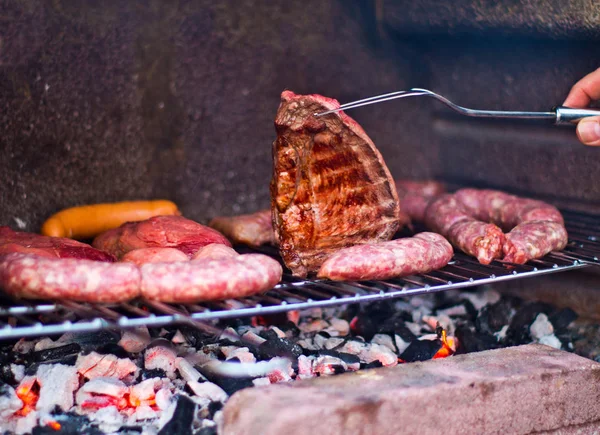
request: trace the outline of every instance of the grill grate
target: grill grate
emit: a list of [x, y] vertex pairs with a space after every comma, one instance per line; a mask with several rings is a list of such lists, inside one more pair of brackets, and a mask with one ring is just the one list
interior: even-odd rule
[[[299, 279], [285, 273], [281, 283], [265, 294], [241, 299], [209, 303], [179, 305], [140, 300], [114, 305], [100, 305], [69, 302], [33, 304], [19, 301], [20, 305], [6, 298], [0, 298], [0, 339], [8, 339], [75, 332], [87, 332], [105, 329], [123, 329], [143, 326], [156, 327], [177, 323], [194, 325], [209, 331], [216, 331], [206, 321], [218, 319], [270, 314], [316, 307], [330, 307], [344, 304], [369, 302], [470, 287], [504, 281], [584, 268], [594, 264], [600, 264], [600, 232], [599, 217], [570, 211], [563, 211], [570, 240], [566, 249], [559, 253], [552, 253], [541, 259], [532, 261], [525, 265], [508, 265], [497, 261], [488, 266], [481, 265], [476, 260], [461, 253], [456, 253], [451, 263], [443, 269], [426, 274], [382, 281], [348, 282], [341, 283], [323, 280]], [[260, 252], [276, 256], [275, 248], [262, 248]]]

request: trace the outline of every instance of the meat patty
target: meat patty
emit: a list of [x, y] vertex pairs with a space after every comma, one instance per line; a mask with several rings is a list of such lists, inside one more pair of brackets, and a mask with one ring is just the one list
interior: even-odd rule
[[376, 147], [360, 126], [342, 111], [317, 118], [313, 114], [339, 107], [339, 102], [319, 95], [297, 95], [290, 91], [284, 91], [281, 96], [281, 102], [275, 121], [277, 137], [273, 145], [274, 170], [271, 185], [271, 198], [274, 224], [279, 240], [280, 253], [287, 267], [297, 276], [305, 276], [308, 272], [317, 271], [327, 256], [338, 250], [352, 245], [378, 242], [390, 239], [399, 227], [400, 208], [395, 186], [389, 171]]
[[188, 256], [178, 249], [172, 248], [140, 248], [128, 252], [121, 257], [121, 262], [130, 262], [139, 266], [143, 264], [149, 263], [170, 262], [189, 261]]
[[358, 245], [339, 250], [330, 256], [323, 264], [318, 273], [318, 277], [339, 281], [344, 280], [378, 280], [424, 273], [443, 267], [451, 260], [453, 253], [452, 247], [444, 237], [435, 233], [424, 232], [411, 237], [371, 244]]
[[42, 257], [53, 258], [73, 258], [84, 259], [107, 262], [112, 262], [116, 260], [112, 255], [94, 248], [87, 244], [66, 238], [42, 236], [34, 233], [20, 232], [14, 231], [6, 226], [0, 226], [0, 254], [8, 254], [16, 252], [34, 254]]
[[446, 237], [452, 244], [466, 253], [475, 257], [483, 264], [488, 264], [495, 259], [501, 258], [505, 237], [501, 229], [493, 224], [482, 222], [471, 216], [468, 209], [459, 201], [455, 195], [445, 194], [433, 200], [426, 209], [424, 220], [428, 228]]
[[139, 293], [141, 276], [137, 266], [130, 263], [111, 263], [81, 259], [69, 258], [47, 258], [31, 254], [14, 253], [0, 256], [0, 286], [9, 294], [18, 298], [60, 300], [71, 300], [81, 302], [104, 303], [112, 303], [126, 301], [137, 297]]
[[247, 254], [236, 257], [187, 262], [146, 264], [141, 267], [142, 280], [141, 287], [141, 294], [148, 299], [172, 303], [190, 303], [244, 297], [252, 295], [268, 290], [280, 281], [282, 274], [282, 267], [276, 260], [261, 254]]
[[410, 222], [423, 222], [425, 217], [425, 211], [432, 199], [446, 192], [445, 186], [441, 183], [431, 180], [422, 181], [398, 179], [395, 183], [401, 206], [402, 213], [406, 215], [408, 219], [404, 219]]
[[209, 226], [224, 234], [230, 240], [235, 243], [241, 243], [253, 246], [258, 246], [269, 243], [273, 245], [277, 243], [272, 223], [272, 214], [270, 209], [260, 211], [255, 213], [230, 217], [216, 217], [209, 222]]
[[93, 246], [120, 258], [126, 253], [134, 249], [163, 247], [164, 248], [175, 248], [181, 251], [191, 258], [199, 248], [212, 243], [218, 243], [231, 246], [230, 242], [218, 231], [180, 216], [157, 216], [141, 222], [131, 222], [124, 224], [118, 228], [108, 231], [98, 236], [93, 242]]

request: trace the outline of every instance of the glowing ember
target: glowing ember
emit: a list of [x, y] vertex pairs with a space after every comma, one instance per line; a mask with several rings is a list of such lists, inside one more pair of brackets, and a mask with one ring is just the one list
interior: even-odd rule
[[39, 397], [40, 386], [39, 385], [34, 377], [30, 377], [29, 379], [24, 379], [20, 386], [16, 389], [16, 393], [19, 398], [23, 403], [23, 407], [18, 411], [17, 411], [16, 415], [21, 416], [25, 416], [35, 409], [36, 405], [38, 401]]
[[455, 338], [451, 337], [448, 337], [445, 329], [441, 329], [440, 335], [440, 339], [442, 342], [442, 347], [433, 357], [433, 359], [444, 358], [454, 354], [456, 347]]
[[47, 426], [56, 431], [62, 430], [61, 429], [61, 424], [56, 421], [50, 421], [46, 423]]

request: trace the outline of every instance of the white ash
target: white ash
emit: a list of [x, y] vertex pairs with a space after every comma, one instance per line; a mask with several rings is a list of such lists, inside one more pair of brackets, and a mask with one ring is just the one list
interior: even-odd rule
[[344, 361], [339, 358], [327, 355], [323, 356], [320, 356], [313, 360], [313, 372], [322, 375], [332, 375], [338, 373], [338, 371], [344, 372], [348, 370], [348, 367]]
[[6, 421], [6, 420], [23, 407], [23, 402], [19, 398], [16, 393], [14, 388], [9, 385], [2, 385], [0, 388], [0, 420]]
[[29, 353], [34, 349], [36, 342], [37, 341], [29, 341], [25, 339], [20, 339], [13, 347], [13, 351], [18, 353], [25, 354]]
[[469, 300], [476, 310], [481, 310], [484, 306], [493, 304], [499, 301], [501, 296], [498, 292], [487, 287], [484, 291], [474, 292], [462, 292], [459, 294], [459, 298]]
[[345, 342], [345, 338], [336, 337], [332, 337], [330, 338], [325, 340], [325, 341], [322, 348], [329, 350], [335, 349], [341, 345]]
[[187, 344], [187, 340], [181, 331], [178, 329], [176, 332], [176, 333], [171, 340], [172, 343], [177, 344]]
[[372, 344], [376, 344], [381, 345], [386, 347], [393, 352], [397, 351], [396, 350], [396, 347], [394, 341], [390, 335], [388, 334], [376, 334], [371, 341]]
[[170, 379], [174, 379], [175, 375], [177, 356], [175, 350], [168, 346], [159, 344], [146, 349], [144, 355], [144, 366], [147, 370], [160, 369], [164, 371]]
[[562, 349], [562, 344], [560, 340], [553, 334], [549, 335], [546, 335], [542, 337], [537, 341], [541, 344], [542, 344], [558, 349]]
[[117, 398], [121, 398], [129, 392], [129, 388], [123, 382], [118, 379], [107, 377], [98, 377], [100, 378], [95, 378], [85, 383], [78, 391], [98, 395], [105, 395]]
[[90, 415], [90, 419], [98, 424], [100, 430], [104, 432], [109, 433], [117, 432], [125, 422], [125, 418], [124, 417], [115, 406], [109, 406], [102, 408]]
[[394, 337], [394, 343], [396, 347], [398, 354], [400, 355], [407, 349], [411, 342], [407, 342], [402, 339], [399, 335], [395, 334]]
[[253, 380], [252, 382], [254, 386], [261, 386], [270, 385], [271, 383], [270, 379], [267, 377], [263, 377], [254, 379]]
[[509, 325], [504, 325], [500, 330], [494, 333], [494, 335], [497, 341], [500, 342], [506, 338], [507, 330], [508, 332]]
[[249, 343], [258, 346], [266, 341], [266, 339], [265, 339], [254, 332], [252, 331], [248, 331], [242, 335], [242, 339], [245, 343]]
[[436, 310], [436, 316], [440, 316], [441, 315], [450, 317], [451, 316], [455, 317], [460, 316], [464, 316], [468, 314], [465, 305], [460, 304], [462, 305], [458, 305], [444, 309], [440, 310]]
[[537, 315], [535, 320], [530, 327], [530, 333], [531, 337], [539, 341], [542, 337], [550, 335], [554, 333], [554, 329], [552, 323], [548, 319], [547, 314], [541, 313]]
[[134, 362], [127, 358], [119, 358], [113, 354], [103, 355], [93, 352], [86, 355], [82, 354], [78, 356], [75, 366], [80, 374], [87, 379], [92, 379], [98, 377], [115, 377], [118, 379], [125, 379], [131, 375], [136, 376], [140, 368]]
[[10, 367], [11, 367], [11, 372], [16, 382], [19, 382], [24, 378], [25, 374], [25, 366], [12, 363]]
[[150, 334], [147, 327], [142, 327], [138, 328], [125, 330], [118, 344], [125, 350], [130, 353], [140, 353], [150, 344], [151, 340]]
[[187, 384], [196, 395], [192, 397], [196, 402], [202, 406], [206, 405], [212, 401], [216, 401], [225, 402], [229, 396], [222, 388], [213, 383], [209, 382], [204, 382], [200, 383], [195, 381], [192, 381]]
[[52, 364], [50, 365], [41, 365], [36, 373], [37, 381], [40, 386], [39, 398], [35, 408], [39, 411], [50, 411], [57, 406], [66, 412], [74, 405], [74, 393], [79, 387], [79, 378], [75, 367], [61, 364]]
[[186, 382], [197, 381], [201, 378], [204, 380], [205, 379], [199, 371], [195, 369], [191, 363], [184, 358], [177, 358], [176, 362], [176, 366], [181, 376]]
[[43, 338], [43, 339], [37, 342], [34, 347], [34, 351], [40, 351], [48, 349], [63, 345], [61, 343], [57, 343], [51, 339], [49, 338]]

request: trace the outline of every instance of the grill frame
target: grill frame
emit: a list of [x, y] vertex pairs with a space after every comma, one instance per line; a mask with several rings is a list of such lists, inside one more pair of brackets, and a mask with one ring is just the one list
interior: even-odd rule
[[[461, 253], [456, 253], [449, 265], [437, 271], [403, 278], [381, 281], [349, 282], [334, 282], [325, 280], [299, 279], [285, 273], [281, 283], [264, 294], [235, 300], [200, 304], [169, 304], [140, 299], [135, 301], [113, 305], [78, 303], [69, 301], [57, 303], [32, 303], [20, 301], [15, 306], [15, 301], [5, 298], [0, 301], [0, 340], [16, 339], [28, 337], [57, 335], [69, 332], [91, 332], [106, 329], [125, 329], [139, 327], [158, 327], [176, 324], [188, 324], [213, 333], [218, 332], [209, 322], [214, 320], [273, 314], [294, 310], [302, 310], [318, 307], [323, 308], [356, 303], [372, 302], [465, 288], [580, 269], [600, 264], [600, 216], [563, 210], [570, 242], [564, 251], [552, 253], [541, 259], [531, 261], [525, 265], [514, 265], [498, 261], [486, 266], [479, 264], [476, 260]], [[265, 247], [257, 251], [273, 256], [277, 256], [275, 248]]]

